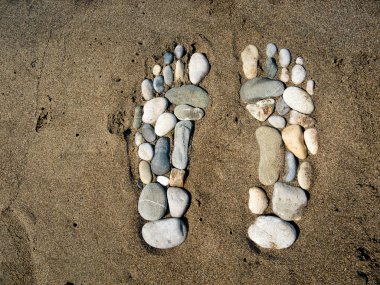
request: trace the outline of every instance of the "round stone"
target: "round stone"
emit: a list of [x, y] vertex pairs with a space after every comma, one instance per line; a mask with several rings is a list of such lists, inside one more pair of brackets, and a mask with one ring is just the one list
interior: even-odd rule
[[283, 98], [286, 104], [291, 108], [301, 113], [306, 114], [311, 114], [314, 110], [314, 105], [310, 96], [306, 91], [298, 87], [291, 86], [291, 87], [286, 88], [284, 92], [283, 93]]
[[140, 132], [136, 132], [135, 135], [135, 142], [136, 146], [140, 146], [141, 144], [145, 142], [145, 141], [141, 133]]
[[155, 77], [153, 83], [154, 90], [158, 93], [162, 93], [164, 90], [164, 80], [163, 76], [159, 75]]
[[259, 101], [254, 104], [248, 104], [246, 107], [253, 117], [262, 122], [264, 121], [273, 113], [275, 104], [275, 100], [273, 99], [265, 99]]
[[143, 109], [143, 113], [142, 122], [150, 124], [154, 124], [160, 115], [165, 112], [165, 111], [168, 107], [169, 103], [167, 99], [163, 97], [157, 97], [145, 103]]
[[277, 48], [275, 44], [271, 43], [269, 43], [266, 48], [266, 56], [269, 58], [273, 58], [277, 52]]
[[311, 128], [304, 131], [304, 138], [306, 146], [310, 153], [314, 155], [317, 154], [318, 150], [318, 138], [317, 131], [315, 128]]
[[277, 115], [271, 115], [268, 119], [269, 124], [270, 124], [274, 127], [278, 129], [280, 129], [284, 128], [286, 124], [286, 120], [281, 116]]
[[165, 137], [162, 137], [157, 140], [155, 147], [154, 156], [151, 162], [151, 169], [154, 174], [159, 175], [163, 175], [170, 171], [171, 166], [170, 163], [170, 159], [169, 155], [170, 153], [170, 145], [169, 138]]
[[175, 116], [180, 120], [191, 120], [195, 121], [200, 119], [204, 116], [204, 112], [203, 110], [199, 108], [195, 108], [189, 105], [183, 104], [185, 105], [179, 105], [175, 107], [174, 112]]
[[148, 183], [143, 189], [140, 195], [138, 203], [138, 211], [143, 219], [150, 221], [155, 221], [160, 219], [166, 214], [168, 204], [167, 203], [166, 190], [158, 183]]
[[139, 146], [138, 151], [138, 155], [142, 160], [149, 161], [153, 158], [154, 152], [152, 145], [148, 143], [143, 143]]
[[166, 113], [161, 114], [158, 118], [155, 127], [155, 133], [159, 136], [164, 136], [170, 132], [172, 130], [173, 130], [177, 122], [177, 120], [176, 116], [171, 113], [166, 112]]
[[268, 199], [266, 194], [265, 191], [260, 188], [256, 187], [254, 187], [249, 189], [249, 200], [248, 204], [249, 208], [253, 214], [260, 214], [264, 213], [264, 212], [268, 206]]
[[158, 221], [150, 222], [144, 225], [142, 229], [142, 235], [145, 242], [152, 247], [160, 249], [165, 249], [172, 248], [178, 246], [183, 243], [186, 239], [188, 230], [186, 224], [181, 220], [177, 218], [169, 218], [167, 219], [163, 219]]
[[279, 62], [281, 66], [285, 68], [288, 67], [291, 61], [291, 54], [289, 50], [287, 49], [281, 49], [279, 52]]
[[272, 216], [259, 216], [252, 225], [248, 228], [248, 235], [251, 240], [261, 247], [265, 248], [276, 249], [282, 249], [290, 247], [295, 241], [297, 237], [297, 232], [293, 225], [280, 219], [280, 218]]
[[172, 63], [174, 59], [174, 58], [173, 54], [169, 52], [165, 52], [163, 56], [163, 58], [164, 64], [168, 65]]
[[144, 99], [148, 101], [149, 100], [151, 100], [154, 96], [153, 88], [153, 84], [152, 80], [148, 79], [144, 79], [141, 85], [141, 92]]
[[290, 182], [294, 180], [296, 176], [297, 170], [297, 160], [295, 156], [290, 152], [289, 151], [285, 151], [285, 166], [283, 180], [285, 182]]
[[181, 45], [177, 45], [174, 50], [174, 53], [177, 59], [179, 59], [183, 57], [185, 53], [185, 48]]
[[169, 178], [165, 176], [157, 176], [157, 179], [156, 177], [157, 182], [161, 184], [161, 185], [166, 187], [167, 186], [169, 185]]
[[310, 189], [310, 188], [312, 184], [312, 177], [313, 173], [311, 164], [307, 161], [305, 161], [301, 163], [298, 170], [297, 177], [298, 183], [300, 187], [306, 190]]
[[167, 191], [167, 195], [170, 214], [173, 218], [174, 217], [178, 218], [183, 216], [187, 210], [190, 204], [190, 195], [185, 189], [174, 187], [169, 187]]
[[241, 58], [243, 66], [243, 72], [247, 79], [251, 79], [256, 77], [257, 75], [258, 64], [259, 54], [257, 47], [253, 45], [248, 45], [243, 51], [241, 54]]
[[305, 159], [307, 156], [307, 149], [305, 145], [303, 136], [303, 132], [300, 126], [298, 125], [292, 125], [288, 126], [282, 130], [282, 138], [288, 150], [292, 152], [294, 155], [300, 159]]
[[145, 161], [140, 161], [139, 166], [139, 173], [140, 179], [144, 184], [148, 184], [152, 182], [152, 175], [149, 163]]
[[173, 82], [173, 71], [172, 69], [169, 65], [164, 67], [163, 72], [164, 81], [166, 85], [171, 86]]
[[158, 76], [160, 74], [161, 70], [162, 69], [160, 65], [156, 64], [156, 66], [155, 64], [152, 70], [154, 76]]
[[197, 84], [209, 73], [210, 69], [210, 65], [205, 55], [204, 55], [200, 53], [194, 53], [191, 57], [189, 63], [189, 78], [192, 84]]
[[156, 135], [153, 126], [149, 124], [144, 124], [141, 130], [143, 136], [146, 141], [151, 143], [155, 141], [156, 139]]
[[297, 64], [292, 68], [292, 72], [291, 77], [293, 83], [297, 85], [302, 83], [305, 80], [306, 76], [306, 71], [304, 67], [301, 65]]

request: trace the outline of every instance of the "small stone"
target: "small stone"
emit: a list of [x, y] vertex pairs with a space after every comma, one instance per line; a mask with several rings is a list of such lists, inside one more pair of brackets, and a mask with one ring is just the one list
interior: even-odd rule
[[259, 173], [259, 179], [262, 184], [267, 185], [271, 185], [275, 183], [278, 179], [284, 163], [284, 152], [283, 143], [279, 131], [271, 127], [265, 126], [261, 126], [256, 131], [256, 137], [260, 150]]
[[274, 57], [277, 52], [277, 48], [275, 44], [271, 43], [269, 43], [266, 48], [266, 55], [269, 59], [270, 58]]
[[280, 182], [274, 184], [274, 189], [272, 197], [272, 206], [273, 212], [281, 218], [287, 221], [300, 220], [302, 215], [303, 208], [307, 205], [307, 197], [305, 193], [302, 189], [298, 187], [294, 187]]
[[254, 187], [249, 189], [249, 200], [248, 204], [249, 208], [253, 214], [260, 214], [264, 213], [264, 212], [268, 206], [268, 199], [266, 194], [265, 191], [260, 188], [256, 187]]
[[158, 183], [148, 183], [143, 189], [140, 195], [138, 203], [138, 211], [143, 219], [150, 221], [160, 220], [165, 214], [168, 206], [166, 192], [164, 188]]
[[307, 82], [306, 91], [307, 91], [309, 95], [314, 95], [315, 81], [313, 80], [308, 80]]
[[208, 106], [209, 101], [209, 97], [207, 92], [201, 88], [193, 85], [182, 85], [184, 86], [172, 88], [166, 92], [165, 97], [173, 104], [177, 105], [181, 105], [185, 104], [190, 105], [194, 107], [205, 108]]
[[174, 59], [174, 58], [173, 54], [169, 52], [165, 52], [163, 56], [163, 58], [164, 64], [168, 65], [172, 63]]
[[304, 131], [304, 138], [306, 146], [310, 153], [314, 155], [317, 154], [318, 150], [318, 140], [317, 131], [315, 128], [311, 128]]
[[139, 146], [138, 151], [138, 155], [142, 160], [149, 161], [153, 158], [154, 152], [152, 145], [148, 143], [143, 143]]
[[144, 161], [140, 161], [139, 166], [139, 175], [141, 180], [144, 184], [148, 184], [152, 182], [152, 175], [150, 166], [148, 162]]
[[191, 136], [193, 128], [193, 125], [191, 121], [181, 121], [176, 124], [174, 134], [174, 147], [172, 155], [172, 163], [175, 168], [182, 169], [186, 169], [188, 162], [188, 150]]
[[157, 182], [161, 184], [161, 185], [166, 187], [167, 186], [169, 185], [169, 178], [165, 176], [157, 176], [157, 179], [156, 177]]
[[144, 225], [142, 229], [142, 236], [146, 243], [152, 247], [160, 249], [167, 249], [172, 248], [178, 246], [183, 243], [186, 239], [187, 235], [187, 227], [185, 223], [181, 220], [177, 218], [170, 218], [161, 220], [158, 221], [150, 222]]
[[270, 124], [274, 127], [278, 129], [280, 129], [284, 128], [286, 124], [286, 120], [282, 117], [277, 115], [271, 115], [268, 119], [269, 124]]
[[301, 113], [306, 114], [311, 114], [314, 110], [314, 105], [310, 96], [306, 91], [298, 87], [291, 86], [291, 87], [286, 88], [284, 92], [283, 93], [283, 98], [286, 104], [291, 108]]
[[161, 114], [158, 118], [155, 127], [155, 133], [159, 136], [164, 136], [170, 132], [172, 130], [173, 130], [176, 124], [177, 120], [176, 116], [171, 113], [166, 112], [166, 113]]
[[287, 68], [282, 68], [280, 76], [280, 80], [285, 83], [289, 82], [290, 78], [289, 71]]
[[298, 112], [294, 110], [293, 109], [290, 113], [289, 118], [289, 123], [295, 125], [297, 124], [303, 127], [304, 128], [309, 128], [315, 126], [316, 122], [315, 119], [309, 116]]
[[144, 79], [141, 85], [141, 92], [144, 99], [145, 100], [147, 101], [152, 99], [154, 96], [153, 88], [153, 84], [152, 80], [148, 79]]
[[166, 85], [171, 86], [173, 82], [173, 73], [172, 68], [168, 65], [169, 66], [165, 66], [163, 70], [163, 75], [164, 81]]
[[155, 65], [154, 66], [152, 70], [154, 76], [158, 76], [160, 74], [161, 70], [161, 66], [157, 64]]
[[290, 108], [284, 101], [282, 96], [278, 98], [276, 105], [276, 110], [279, 115], [283, 116], [287, 114], [290, 110]]
[[162, 93], [164, 90], [164, 81], [163, 76], [159, 75], [154, 78], [153, 84], [154, 90], [158, 93]]
[[186, 172], [185, 170], [175, 169], [177, 168], [172, 168], [170, 174], [169, 185], [173, 187], [178, 187], [182, 188], [184, 185], [185, 178]]
[[297, 175], [298, 183], [302, 189], [309, 190], [312, 184], [312, 177], [313, 173], [311, 164], [307, 161], [305, 161], [300, 164]]
[[156, 139], [156, 135], [153, 126], [149, 124], [144, 124], [141, 130], [142, 134], [142, 135], [146, 141], [151, 143], [155, 141]]
[[183, 57], [185, 53], [185, 50], [183, 46], [181, 45], [177, 45], [174, 50], [174, 53], [177, 59], [179, 59]]
[[245, 103], [254, 103], [260, 99], [266, 99], [272, 97], [276, 97], [281, 96], [284, 91], [284, 84], [280, 81], [267, 78], [263, 78], [257, 77], [259, 78], [254, 78], [248, 81], [243, 84], [240, 90], [240, 96], [241, 100]]
[[165, 112], [165, 111], [168, 107], [169, 103], [167, 99], [162, 97], [158, 97], [150, 100], [145, 103], [143, 109], [143, 114], [142, 121], [145, 123], [154, 124], [160, 115]]
[[141, 144], [145, 142], [145, 141], [141, 133], [140, 132], [136, 132], [135, 135], [135, 142], [136, 146], [140, 146]]
[[252, 225], [248, 228], [248, 235], [251, 240], [261, 247], [265, 248], [276, 249], [282, 249], [290, 247], [295, 241], [297, 237], [297, 232], [293, 225], [274, 216], [259, 216]]
[[192, 84], [197, 84], [208, 74], [210, 70], [210, 66], [206, 56], [200, 53], [194, 53], [191, 57], [189, 63], [189, 78]]
[[134, 112], [134, 118], [133, 122], [132, 127], [136, 129], [140, 128], [140, 127], [142, 123], [143, 107], [141, 106], [136, 106]]
[[254, 104], [248, 104], [246, 107], [253, 117], [260, 121], [264, 121], [273, 113], [275, 104], [275, 100], [273, 99], [265, 99], [259, 101]]
[[307, 151], [306, 147], [304, 143], [303, 134], [301, 127], [298, 125], [292, 125], [288, 126], [282, 130], [282, 138], [288, 150], [292, 152], [294, 155], [300, 159], [305, 159], [307, 156]]
[[279, 52], [279, 62], [281, 66], [285, 68], [288, 67], [291, 61], [291, 54], [289, 50], [287, 49], [281, 49]]
[[179, 218], [183, 216], [187, 210], [189, 206], [190, 202], [190, 195], [185, 189], [174, 187], [169, 187], [167, 191], [167, 196], [170, 214], [172, 217]]
[[285, 166], [283, 180], [285, 182], [290, 182], [294, 180], [296, 176], [297, 170], [297, 160], [295, 156], [291, 152], [287, 151], [285, 151]]
[[303, 65], [304, 63], [304, 59], [301, 57], [297, 57], [296, 60], [296, 64]]
[[243, 72], [247, 79], [251, 79], [256, 77], [257, 75], [258, 61], [259, 57], [259, 53], [257, 47], [253, 45], [248, 45], [243, 51], [241, 54], [241, 58], [243, 65]]
[[267, 75], [268, 78], [272, 79], [276, 76], [277, 72], [277, 66], [276, 62], [274, 58], [267, 58], [267, 59], [264, 66], [264, 70]]
[[165, 137], [160, 137], [157, 141], [155, 145], [154, 155], [152, 160], [151, 163], [151, 169], [154, 174], [159, 175], [163, 175], [170, 171], [171, 166], [170, 163], [170, 145], [169, 138]]
[[175, 81], [184, 82], [185, 74], [185, 70], [184, 63], [180, 60], [179, 59], [176, 63], [175, 72], [175, 76], [174, 74]]
[[189, 105], [179, 105], [175, 107], [174, 112], [175, 116], [180, 120], [191, 120], [195, 121], [200, 119], [204, 116], [204, 112], [203, 110], [199, 108], [195, 108]]
[[297, 85], [302, 83], [305, 80], [306, 76], [306, 71], [304, 67], [302, 65], [296, 64], [292, 69], [292, 75], [291, 73], [292, 82]]

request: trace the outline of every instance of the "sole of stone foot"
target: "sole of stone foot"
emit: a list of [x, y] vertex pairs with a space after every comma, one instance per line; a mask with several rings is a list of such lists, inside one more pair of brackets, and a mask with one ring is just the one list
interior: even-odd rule
[[143, 186], [138, 203], [138, 211], [145, 224], [141, 230], [143, 239], [151, 248], [166, 249], [178, 246], [186, 240], [189, 230], [185, 215], [190, 206], [191, 195], [189, 191], [185, 189], [185, 180], [188, 174], [189, 154], [192, 135], [196, 126], [196, 121], [202, 119], [209, 102], [208, 92], [201, 87], [202, 82], [210, 70], [210, 65], [205, 54], [198, 51], [190, 54], [184, 46], [176, 45], [174, 49], [165, 51], [152, 68], [151, 73], [141, 80], [141, 105], [136, 106], [133, 124], [137, 153], [140, 159], [139, 168], [139, 179]]
[[[297, 226], [293, 222], [302, 219], [304, 209], [308, 203], [307, 192], [312, 187], [312, 166], [308, 159], [309, 155], [317, 155], [318, 148], [316, 122], [311, 116], [314, 110], [313, 98], [315, 83], [312, 79], [306, 81], [307, 75], [303, 58], [298, 56], [292, 64], [292, 53], [285, 47], [278, 52], [276, 44], [269, 43], [266, 48], [265, 56], [260, 57], [259, 51], [255, 45], [249, 45], [241, 52], [242, 68], [246, 80], [242, 85], [240, 91], [240, 100], [247, 104], [246, 109], [260, 124], [255, 133], [260, 152], [258, 175], [259, 180], [262, 185], [249, 189], [249, 197], [248, 206], [252, 213], [257, 215], [255, 221], [248, 229], [248, 237], [260, 247], [281, 249], [290, 247], [296, 240], [298, 236]], [[294, 186], [296, 179], [299, 187]], [[268, 197], [268, 193], [272, 193], [272, 197]], [[267, 193], [264, 188], [270, 189]], [[267, 206], [271, 206], [271, 210]]]

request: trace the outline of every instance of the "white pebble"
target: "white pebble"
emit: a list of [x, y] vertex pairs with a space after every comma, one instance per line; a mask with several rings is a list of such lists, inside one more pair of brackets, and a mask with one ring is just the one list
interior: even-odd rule
[[253, 45], [248, 45], [243, 51], [241, 54], [241, 58], [243, 65], [243, 72], [247, 79], [251, 79], [257, 76], [257, 72], [259, 55], [257, 47]]
[[306, 130], [305, 129], [304, 136], [305, 143], [307, 147], [307, 148], [311, 154], [315, 155], [318, 151], [318, 144], [317, 131], [315, 128], [311, 128]]
[[291, 54], [289, 50], [287, 49], [281, 49], [279, 52], [279, 62], [282, 68], [283, 67], [288, 67], [291, 61]]
[[293, 83], [297, 85], [302, 83], [305, 80], [306, 76], [306, 71], [302, 65], [300, 65], [296, 64], [292, 69], [292, 71], [291, 78]]
[[148, 79], [144, 79], [141, 85], [141, 91], [143, 98], [147, 101], [152, 99], [154, 94], [153, 91], [153, 84], [152, 80]]
[[176, 63], [175, 72], [174, 78], [176, 82], [177, 81], [184, 82], [185, 74], [185, 70], [184, 63], [180, 60], [179, 59]]
[[286, 124], [286, 120], [281, 116], [277, 115], [271, 115], [268, 119], [269, 124], [270, 124], [274, 127], [280, 129], [284, 128]]
[[306, 190], [310, 189], [310, 188], [312, 184], [312, 177], [313, 173], [311, 164], [307, 161], [303, 161], [300, 165], [298, 170], [297, 177], [298, 183], [300, 187]]
[[138, 149], [138, 155], [142, 160], [149, 161], [153, 158], [154, 152], [152, 145], [148, 143], [144, 143], [140, 145]]
[[167, 186], [169, 185], [169, 178], [165, 176], [157, 176], [157, 179], [156, 177], [157, 182], [161, 184], [161, 185], [166, 187]]
[[297, 57], [296, 60], [296, 64], [303, 65], [304, 65], [304, 59], [301, 57]]
[[269, 43], [266, 48], [266, 54], [268, 58], [274, 57], [277, 51], [277, 48], [275, 44], [271, 43]]
[[160, 74], [161, 70], [162, 69], [160, 65], [156, 64], [156, 66], [155, 64], [152, 70], [153, 74], [153, 75], [158, 76]]
[[177, 119], [174, 114], [170, 113], [167, 112], [160, 115], [157, 120], [155, 127], [155, 133], [159, 136], [164, 136], [168, 133], [175, 127], [177, 120]]
[[249, 200], [248, 204], [249, 208], [253, 214], [261, 214], [265, 211], [268, 206], [268, 199], [266, 194], [265, 191], [260, 188], [256, 187], [254, 187], [249, 189]]
[[167, 99], [163, 97], [158, 97], [148, 101], [144, 104], [143, 111], [142, 121], [145, 123], [151, 124], [155, 123], [159, 116], [163, 113], [164, 113], [167, 108], [169, 103]]
[[169, 187], [167, 191], [167, 196], [170, 214], [173, 217], [179, 218], [183, 216], [188, 208], [190, 203], [190, 196], [188, 192], [184, 189], [175, 187]]
[[145, 141], [141, 133], [140, 132], [136, 132], [135, 135], [135, 142], [136, 146], [140, 146], [141, 144], [145, 142]]
[[174, 53], [177, 59], [178, 59], [182, 58], [185, 52], [185, 50], [183, 46], [181, 45], [177, 45], [174, 50]]
[[280, 80], [285, 83], [289, 82], [290, 78], [289, 71], [287, 68], [282, 68], [280, 75]]
[[315, 95], [314, 94], [315, 83], [314, 80], [308, 80], [307, 83], [306, 87], [306, 91], [311, 95]]
[[200, 53], [194, 53], [191, 57], [189, 63], [189, 78], [192, 84], [197, 84], [209, 73], [210, 69], [210, 65], [205, 55], [204, 55]]
[[286, 88], [283, 94], [283, 99], [288, 106], [293, 109], [301, 113], [306, 114], [311, 114], [314, 110], [314, 105], [312, 99], [308, 93], [304, 90], [298, 87], [291, 86], [291, 87]]

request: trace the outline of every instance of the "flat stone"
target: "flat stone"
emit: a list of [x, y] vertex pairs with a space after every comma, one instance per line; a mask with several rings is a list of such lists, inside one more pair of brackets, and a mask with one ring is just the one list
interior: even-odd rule
[[144, 100], [148, 100], [146, 101], [153, 99], [154, 95], [153, 87], [153, 83], [152, 80], [148, 79], [144, 79], [142, 82], [141, 87], [141, 92], [144, 99]]
[[169, 178], [165, 176], [157, 176], [157, 179], [156, 177], [157, 182], [161, 184], [161, 185], [166, 187], [167, 186], [169, 185]]
[[155, 77], [153, 81], [153, 85], [154, 89], [157, 93], [163, 93], [164, 89], [164, 80], [163, 76], [159, 75]]
[[180, 120], [191, 120], [193, 121], [200, 120], [204, 115], [205, 114], [203, 110], [199, 108], [195, 108], [189, 105], [179, 105], [175, 107], [174, 112], [175, 116]]
[[175, 76], [174, 74], [175, 81], [180, 82], [184, 82], [185, 78], [185, 70], [184, 63], [180, 60], [179, 59], [176, 63], [175, 72]]
[[274, 184], [274, 189], [272, 197], [272, 206], [273, 212], [281, 218], [288, 221], [300, 220], [302, 216], [302, 212], [304, 208], [307, 204], [307, 197], [305, 193], [302, 189], [298, 187], [294, 187], [287, 184], [280, 182]]
[[145, 142], [145, 141], [141, 133], [140, 132], [136, 132], [135, 135], [135, 142], [136, 146], [140, 146], [141, 144]]
[[301, 113], [294, 110], [293, 109], [290, 113], [289, 119], [289, 123], [293, 125], [299, 125], [303, 127], [303, 128], [307, 128], [314, 127], [316, 123], [316, 120], [313, 118], [307, 115]]
[[205, 55], [201, 53], [194, 53], [191, 57], [189, 63], [189, 78], [192, 84], [197, 84], [209, 73], [210, 69], [210, 65]]
[[291, 73], [292, 82], [297, 85], [302, 83], [305, 80], [306, 76], [306, 71], [304, 67], [302, 65], [296, 64], [292, 69], [292, 75]]
[[156, 66], [155, 64], [152, 70], [152, 72], [154, 76], [158, 76], [160, 73], [162, 69], [160, 65], [156, 64]]
[[160, 220], [165, 214], [168, 206], [166, 192], [164, 188], [158, 183], [148, 183], [143, 189], [140, 195], [138, 203], [138, 211], [143, 219], [150, 221]]
[[281, 49], [279, 52], [279, 62], [281, 66], [285, 68], [288, 67], [291, 61], [291, 54], [289, 50], [287, 49]]
[[186, 169], [188, 162], [188, 150], [191, 136], [193, 128], [193, 125], [191, 121], [181, 121], [176, 124], [174, 134], [174, 147], [172, 155], [172, 163], [175, 168], [182, 169]]
[[287, 68], [282, 68], [281, 71], [280, 76], [280, 80], [285, 83], [289, 82], [290, 78], [289, 71]]
[[144, 161], [140, 161], [139, 166], [139, 173], [140, 179], [144, 184], [148, 184], [152, 182], [152, 175], [150, 165], [148, 162]]
[[207, 92], [201, 88], [193, 85], [184, 85], [184, 86], [172, 88], [167, 91], [165, 97], [173, 104], [177, 105], [181, 105], [185, 104], [190, 105], [194, 107], [205, 108], [209, 105], [209, 97]]
[[277, 48], [275, 44], [271, 43], [269, 43], [268, 45], [267, 43], [266, 50], [266, 56], [269, 58], [274, 57], [277, 52]]
[[257, 102], [253, 104], [248, 104], [246, 107], [247, 109], [253, 117], [262, 122], [264, 121], [273, 113], [275, 104], [275, 100], [273, 99], [265, 99]]
[[294, 155], [300, 159], [305, 159], [307, 156], [307, 149], [304, 142], [303, 136], [303, 132], [300, 126], [298, 125], [292, 125], [288, 126], [282, 130], [282, 138], [288, 150], [292, 152]]
[[142, 123], [143, 107], [141, 106], [136, 106], [134, 112], [134, 118], [133, 122], [132, 127], [136, 129], [140, 128], [140, 127]]
[[153, 126], [149, 124], [144, 124], [141, 130], [142, 134], [142, 135], [146, 141], [151, 143], [155, 141], [156, 139], [156, 135]]
[[165, 52], [163, 56], [163, 58], [164, 64], [168, 65], [172, 63], [174, 59], [174, 58], [173, 54], [169, 52]]
[[286, 88], [284, 92], [283, 93], [283, 98], [286, 104], [291, 108], [301, 113], [306, 114], [311, 114], [314, 110], [314, 105], [310, 96], [306, 91], [298, 87], [292, 86], [287, 88]]
[[284, 128], [286, 124], [286, 120], [281, 116], [277, 115], [271, 115], [268, 119], [269, 124], [270, 124], [274, 127], [278, 129], [280, 129]]
[[156, 122], [155, 129], [155, 133], [159, 136], [164, 136], [170, 132], [172, 130], [173, 130], [177, 122], [177, 118], [171, 113], [165, 112], [159, 116]]
[[169, 185], [173, 187], [177, 187], [182, 188], [184, 185], [186, 173], [186, 171], [181, 169], [172, 168], [170, 173], [169, 184]]
[[163, 75], [164, 81], [166, 85], [171, 86], [173, 82], [174, 78], [173, 80], [173, 72], [172, 68], [168, 65], [169, 66], [165, 66], [163, 70]]
[[304, 138], [306, 146], [310, 153], [314, 155], [317, 154], [318, 150], [318, 138], [317, 131], [315, 128], [311, 128], [304, 131]]
[[241, 54], [241, 58], [243, 66], [243, 72], [247, 79], [251, 79], [256, 77], [257, 75], [258, 61], [259, 57], [259, 53], [257, 47], [253, 45], [248, 45], [243, 51]]
[[298, 163], [296, 157], [291, 152], [287, 151], [285, 151], [285, 166], [283, 180], [285, 182], [290, 182], [294, 180], [296, 176], [297, 170], [297, 165]]
[[159, 175], [163, 175], [170, 171], [171, 166], [170, 163], [170, 143], [169, 138], [165, 137], [160, 137], [157, 141], [155, 145], [154, 156], [151, 162], [151, 169], [154, 174]]
[[169, 103], [167, 99], [163, 97], [159, 97], [150, 100], [145, 103], [143, 109], [143, 113], [142, 122], [150, 124], [154, 124], [160, 115], [165, 112], [165, 111], [168, 107]]
[[167, 196], [170, 214], [172, 217], [179, 218], [183, 216], [186, 212], [190, 204], [190, 195], [185, 189], [174, 187], [169, 187], [167, 191]]
[[266, 99], [272, 97], [276, 97], [281, 96], [284, 91], [284, 85], [281, 81], [265, 78], [257, 77], [259, 78], [254, 78], [248, 81], [243, 84], [240, 90], [240, 96], [241, 100], [245, 103], [254, 103], [258, 100], [262, 99]]
[[308, 80], [307, 82], [306, 91], [307, 91], [309, 95], [314, 95], [315, 81], [313, 80]]
[[158, 221], [150, 222], [144, 225], [142, 229], [142, 235], [145, 242], [152, 247], [160, 249], [167, 249], [172, 248], [178, 246], [183, 243], [186, 239], [188, 230], [186, 224], [181, 220], [177, 218], [169, 218], [161, 220]]
[[154, 152], [152, 145], [148, 143], [141, 143], [138, 149], [138, 155], [142, 160], [149, 161], [153, 158]]
[[293, 225], [277, 217], [271, 216], [259, 216], [252, 225], [248, 228], [248, 235], [251, 240], [261, 247], [265, 248], [274, 249], [282, 249], [290, 247], [295, 241], [297, 237], [297, 232]]
[[267, 59], [264, 66], [264, 70], [267, 75], [268, 78], [272, 79], [276, 76], [277, 72], [277, 65], [275, 59], [271, 57], [272, 58], [267, 58]]
[[259, 179], [262, 184], [267, 185], [271, 185], [275, 183], [278, 179], [284, 163], [284, 152], [283, 143], [279, 131], [271, 127], [263, 126], [256, 129], [256, 137], [260, 150], [259, 173]]
[[185, 53], [185, 48], [181, 45], [177, 45], [174, 50], [174, 53], [177, 59], [179, 59], [183, 57]]
[[298, 170], [297, 177], [298, 183], [300, 187], [306, 190], [310, 189], [311, 185], [312, 185], [313, 173], [312, 167], [310, 163], [307, 161], [303, 161], [300, 165]]
[[290, 110], [290, 108], [284, 101], [282, 97], [282, 96], [278, 98], [276, 105], [276, 110], [279, 115], [283, 116], [287, 114]]
[[248, 204], [250, 211], [254, 214], [260, 214], [264, 213], [264, 212], [268, 206], [268, 199], [266, 194], [265, 191], [260, 188], [256, 187], [254, 187], [249, 189], [249, 200]]

